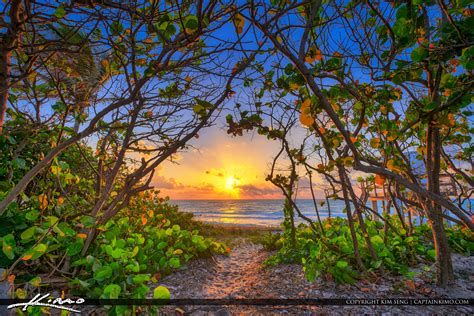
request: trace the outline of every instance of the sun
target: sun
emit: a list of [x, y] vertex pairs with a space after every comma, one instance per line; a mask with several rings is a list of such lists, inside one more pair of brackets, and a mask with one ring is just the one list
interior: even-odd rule
[[240, 188], [238, 187], [240, 184], [240, 180], [235, 178], [234, 176], [229, 176], [225, 178], [225, 184], [224, 188], [226, 192], [232, 196], [234, 198], [238, 198], [240, 194]]
[[240, 181], [236, 179], [232, 176], [230, 176], [226, 178], [225, 187], [227, 190], [232, 191], [236, 190], [237, 189], [236, 186], [238, 186], [239, 182]]

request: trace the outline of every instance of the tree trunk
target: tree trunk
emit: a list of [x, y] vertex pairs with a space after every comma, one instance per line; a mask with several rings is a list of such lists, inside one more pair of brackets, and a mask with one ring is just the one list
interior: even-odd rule
[[319, 209], [317, 205], [317, 200], [314, 191], [313, 187], [312, 176], [311, 172], [306, 165], [306, 168], [308, 175], [310, 187], [310, 191], [312, 196], [313, 203], [317, 217], [318, 222], [320, 226], [322, 234], [324, 235], [325, 233], [324, 227], [323, 227], [319, 212]]
[[325, 192], [325, 198], [328, 210], [328, 218], [331, 218], [331, 207], [329, 201], [328, 195]]
[[291, 204], [291, 201], [287, 198], [284, 203], [284, 207], [283, 209], [284, 211], [285, 221], [290, 224], [290, 238], [291, 246], [294, 248], [296, 245], [296, 231], [294, 221], [294, 215], [293, 208]]
[[355, 229], [354, 222], [351, 209], [349, 202], [349, 198], [345, 181], [344, 180], [344, 172], [340, 166], [338, 166], [339, 178], [341, 179], [341, 183], [343, 194], [344, 201], [345, 201], [347, 217], [354, 249], [354, 254], [358, 265], [361, 270], [365, 270], [365, 267], [361, 259], [360, 255], [359, 246]]
[[357, 198], [353, 190], [348, 176], [343, 167], [338, 167], [340, 168], [340, 172], [345, 178], [341, 178], [341, 182], [346, 185], [346, 188], [349, 193], [354, 205], [355, 209], [355, 213], [358, 219], [360, 228], [366, 242], [367, 247], [371, 256], [374, 261], [378, 259], [377, 255], [375, 251], [371, 242], [370, 237], [367, 231], [360, 207], [358, 203]]
[[[451, 256], [448, 241], [443, 224], [442, 209], [438, 204], [428, 200], [426, 204], [426, 211], [432, 231], [434, 244], [436, 253], [437, 271], [437, 281], [440, 286], [446, 286], [454, 280], [453, 270]], [[441, 145], [439, 128], [430, 120], [428, 124], [427, 137], [427, 146], [426, 169], [428, 181], [427, 185], [428, 191], [440, 195], [440, 173]]]
[[[25, 16], [24, 4], [22, 0], [13, 0], [10, 4], [8, 15], [10, 22], [6, 28], [6, 32], [0, 36], [0, 111], [0, 135], [2, 134], [7, 106], [9, 92], [10, 78], [11, 56], [13, 49], [19, 49], [14, 47], [22, 30], [23, 23], [26, 15]], [[26, 7], [29, 7], [29, 1], [25, 1]]]
[[0, 136], [3, 132], [3, 127], [5, 119], [5, 115], [7, 108], [8, 95], [9, 87], [10, 62], [11, 51], [0, 53]]
[[437, 281], [438, 285], [444, 287], [450, 284], [454, 279], [452, 263], [450, 250], [447, 237], [445, 231], [443, 224], [443, 218], [437, 214], [432, 211], [429, 217], [429, 222], [431, 226], [436, 254], [437, 276]]

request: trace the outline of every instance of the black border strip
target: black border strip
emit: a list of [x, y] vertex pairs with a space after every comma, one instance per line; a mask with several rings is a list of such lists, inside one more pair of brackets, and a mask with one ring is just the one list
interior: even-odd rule
[[[382, 299], [376, 298], [372, 299], [368, 298], [363, 299], [353, 298], [336, 298], [307, 299], [303, 298], [299, 299], [281, 299], [270, 298], [266, 299], [170, 299], [166, 300], [160, 299], [84, 299], [84, 302], [80, 304], [65, 304], [62, 306], [73, 306], [90, 305], [99, 306], [134, 305], [138, 306], [153, 305], [171, 305], [175, 306], [194, 305], [212, 306], [225, 305], [242, 305], [265, 306], [284, 306], [307, 305], [397, 305], [455, 305], [467, 306], [474, 305], [474, 299], [460, 298], [422, 298], [418, 299], [408, 298], [386, 298]], [[8, 305], [20, 303], [28, 303], [31, 299], [0, 299], [0, 305]]]

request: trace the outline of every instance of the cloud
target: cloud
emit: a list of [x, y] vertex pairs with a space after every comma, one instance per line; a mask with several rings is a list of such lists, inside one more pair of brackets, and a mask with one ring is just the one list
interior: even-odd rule
[[212, 170], [207, 170], [204, 172], [208, 175], [210, 175], [220, 177], [224, 177], [224, 173], [221, 171], [216, 170], [214, 169], [210, 169]]
[[191, 185], [185, 186], [188, 191], [192, 192], [213, 193], [215, 192], [215, 186], [211, 184], [207, 183], [203, 183], [199, 185]]
[[259, 186], [251, 184], [247, 184], [243, 185], [240, 185], [236, 187], [240, 190], [240, 194], [243, 196], [248, 197], [271, 197], [269, 196], [279, 197], [281, 196], [281, 192], [279, 188], [271, 186]]
[[171, 177], [169, 178], [159, 175], [153, 179], [152, 185], [157, 189], [160, 190], [170, 191], [168, 192], [174, 191], [178, 191], [198, 193], [206, 193], [215, 192], [215, 186], [209, 183], [203, 183], [196, 185], [192, 185], [184, 184]]
[[[309, 178], [305, 177], [303, 177], [298, 180], [298, 198], [312, 198], [311, 188]], [[324, 193], [322, 187], [322, 182], [319, 176], [320, 175], [315, 175], [312, 180], [312, 184], [313, 192], [316, 198], [322, 198], [324, 197]]]
[[167, 178], [163, 176], [157, 176], [153, 181], [153, 186], [157, 189], [180, 189], [185, 187], [182, 183], [178, 182], [173, 178]]
[[207, 183], [203, 183], [196, 185], [185, 185], [180, 183], [177, 187], [169, 188], [163, 188], [157, 187], [161, 192], [162, 196], [169, 196], [174, 199], [183, 199], [187, 200], [192, 199], [216, 199], [216, 189], [214, 185]]

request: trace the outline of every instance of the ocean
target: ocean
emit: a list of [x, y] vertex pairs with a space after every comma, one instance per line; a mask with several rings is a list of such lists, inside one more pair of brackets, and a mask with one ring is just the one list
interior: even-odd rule
[[[246, 226], [279, 226], [284, 218], [283, 211], [284, 199], [276, 200], [171, 200], [170, 204], [178, 205], [179, 209], [186, 212], [192, 212], [198, 220], [209, 223], [228, 224]], [[302, 200], [297, 200], [297, 205], [303, 214], [315, 221], [318, 219], [314, 210], [314, 204], [313, 200]], [[344, 202], [337, 200], [329, 200], [332, 217], [345, 217], [345, 214], [341, 212], [344, 208]], [[317, 200], [318, 207], [321, 218], [325, 218], [329, 216], [328, 206], [324, 200]], [[298, 219], [297, 222], [303, 222], [304, 220]], [[321, 206], [321, 202], [325, 203]]]
[[[178, 205], [179, 210], [193, 213], [198, 220], [209, 223], [213, 223], [246, 226], [262, 226], [275, 227], [280, 226], [284, 218], [283, 211], [284, 199], [266, 200], [171, 200], [170, 204]], [[296, 203], [301, 212], [314, 221], [317, 221], [313, 200], [307, 199], [299, 199]], [[347, 217], [343, 210], [345, 207], [344, 202], [340, 200], [329, 200], [332, 217]], [[327, 203], [323, 200], [317, 200], [317, 205], [321, 219], [323, 219], [329, 216], [329, 211]], [[467, 209], [472, 211], [474, 200], [465, 200], [463, 206]], [[427, 220], [426, 219], [415, 215], [411, 218], [422, 223]], [[296, 215], [296, 223], [304, 223], [305, 221]], [[378, 201], [378, 211], [381, 212], [382, 203]], [[390, 210], [391, 215], [395, 213], [393, 206]], [[454, 215], [445, 210], [446, 214], [455, 217]], [[367, 206], [371, 206], [368, 200]], [[446, 221], [450, 225], [454, 223]], [[322, 201], [325, 204], [321, 205]]]

